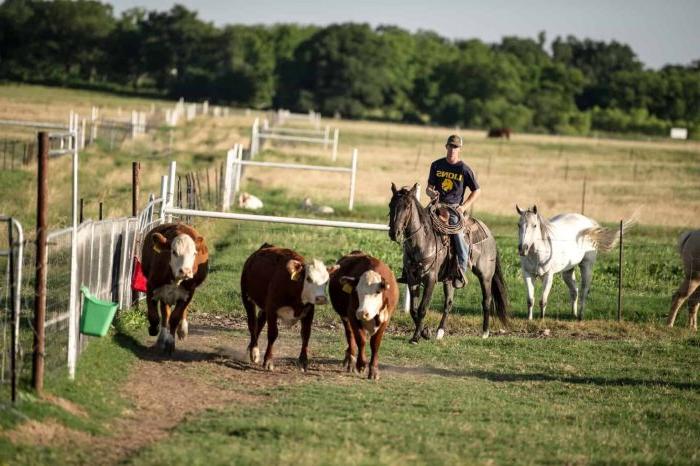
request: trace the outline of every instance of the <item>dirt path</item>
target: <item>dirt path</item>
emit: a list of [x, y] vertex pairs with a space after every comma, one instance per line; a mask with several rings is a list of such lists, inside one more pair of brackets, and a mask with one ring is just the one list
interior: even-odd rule
[[[301, 373], [296, 366], [294, 357], [299, 349], [298, 328], [282, 331], [276, 345], [275, 372], [268, 372], [248, 363], [246, 354], [247, 338], [240, 332], [232, 331], [230, 323], [202, 322], [191, 322], [189, 337], [184, 341], [178, 341], [176, 350], [172, 357], [166, 357], [153, 344], [155, 339], [150, 337], [145, 344], [137, 342], [134, 350], [138, 358], [119, 395], [133, 404], [104, 428], [110, 435], [97, 437], [87, 433], [70, 429], [52, 420], [25, 422], [16, 429], [5, 434], [13, 443], [67, 448], [90, 449], [103, 465], [122, 462], [147, 445], [167, 437], [179, 423], [208, 409], [216, 409], [238, 404], [264, 403], [269, 401], [269, 388], [298, 383], [310, 377], [342, 377], [338, 361], [314, 361], [309, 372]], [[52, 403], [65, 406], [68, 401], [54, 398]], [[267, 340], [263, 334], [262, 342]]]

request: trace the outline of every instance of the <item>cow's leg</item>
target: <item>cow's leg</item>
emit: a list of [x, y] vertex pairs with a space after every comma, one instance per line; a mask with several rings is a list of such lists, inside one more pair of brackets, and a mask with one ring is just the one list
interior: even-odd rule
[[354, 366], [356, 362], [357, 347], [351, 326], [346, 316], [341, 319], [344, 327], [345, 335], [348, 345], [342, 365], [348, 373], [350, 372]]
[[152, 291], [148, 290], [147, 293], [147, 316], [149, 323], [148, 332], [150, 336], [154, 336], [158, 335], [159, 325], [158, 305], [158, 301], [154, 300]]
[[267, 333], [268, 341], [266, 351], [263, 362], [263, 368], [270, 371], [274, 370], [274, 365], [272, 360], [273, 356], [273, 346], [278, 334], [277, 316], [275, 310], [270, 307], [266, 307], [265, 314], [268, 327], [268, 331]]
[[439, 340], [444, 337], [445, 330], [445, 326], [448, 314], [451, 310], [453, 306], [454, 294], [454, 288], [451, 281], [447, 280], [448, 281], [443, 282], [443, 287], [445, 300], [444, 301], [443, 313], [437, 332], [436, 339]]
[[562, 278], [569, 290], [571, 302], [572, 315], [576, 317], [578, 313], [577, 305], [578, 303], [578, 291], [576, 287], [575, 268], [572, 268], [568, 270], [562, 271]]
[[[193, 296], [192, 292], [185, 301], [178, 301], [173, 312], [172, 313], [170, 319], [170, 331], [173, 336], [176, 334], [180, 339], [184, 339], [188, 333], [187, 310]], [[174, 338], [173, 340], [173, 351], [174, 349]]]
[[314, 308], [312, 305], [304, 317], [301, 320], [301, 333], [302, 345], [298, 361], [300, 369], [305, 372], [308, 370], [308, 346], [314, 314]]
[[436, 279], [432, 273], [431, 275], [426, 278], [423, 284], [424, 286], [424, 290], [422, 298], [416, 314], [415, 323], [416, 321], [416, 328], [413, 336], [410, 341], [411, 344], [417, 344], [421, 337], [428, 338], [429, 336], [423, 332], [423, 321], [431, 299]]
[[250, 340], [248, 347], [249, 358], [251, 362], [257, 364], [260, 360], [260, 354], [258, 346], [258, 338], [259, 334], [258, 327], [258, 320], [256, 316], [256, 308], [255, 304], [245, 292], [242, 297], [243, 304], [246, 311], [248, 328], [249, 328]]
[[674, 293], [671, 308], [669, 315], [667, 324], [669, 327], [673, 327], [678, 311], [685, 300], [694, 293], [695, 289], [700, 285], [700, 277], [695, 278], [691, 277], [684, 280], [678, 290]]
[[540, 302], [540, 314], [541, 319], [544, 319], [548, 300], [548, 296], [551, 290], [553, 282], [553, 273], [549, 272], [543, 275], [542, 279], [543, 285], [542, 296]]
[[383, 335], [386, 329], [388, 322], [383, 322], [380, 326], [370, 340], [371, 354], [370, 366], [369, 370], [368, 379], [375, 380], [379, 379], [378, 361], [378, 357], [379, 349]]
[[161, 301], [160, 304], [161, 317], [160, 324], [160, 331], [157, 343], [162, 350], [166, 352], [172, 351], [171, 349], [174, 345], [174, 338], [169, 328], [169, 323], [171, 311], [171, 306]]
[[361, 327], [356, 319], [352, 317], [349, 318], [353, 333], [356, 340], [357, 346], [357, 358], [355, 368], [358, 373], [362, 374], [367, 366], [367, 360], [365, 355], [366, 335], [365, 329]]
[[534, 281], [534, 277], [528, 274], [524, 273], [524, 281], [526, 286], [527, 298], [528, 320], [533, 320], [534, 295], [535, 290]]
[[578, 320], [584, 320], [585, 305], [592, 281], [593, 268], [597, 255], [597, 251], [592, 251], [585, 254], [584, 257], [579, 266], [581, 273], [581, 280], [579, 293], [580, 307], [578, 314]]

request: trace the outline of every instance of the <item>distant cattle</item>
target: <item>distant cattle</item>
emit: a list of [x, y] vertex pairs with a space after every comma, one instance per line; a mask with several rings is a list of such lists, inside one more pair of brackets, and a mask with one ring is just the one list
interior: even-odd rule
[[[158, 344], [164, 351], [172, 353], [175, 346], [175, 332], [181, 340], [186, 337], [188, 332], [187, 309], [196, 289], [206, 278], [208, 271], [208, 251], [204, 238], [191, 226], [184, 224], [165, 224], [153, 228], [145, 237], [142, 250], [142, 262], [143, 272], [147, 279], [147, 300], [149, 327], [149, 335], [154, 336], [159, 333]], [[158, 313], [158, 303], [160, 303], [160, 320]]]
[[[314, 313], [314, 305], [322, 305], [327, 303], [325, 288], [330, 275], [337, 267], [326, 268], [322, 261], [317, 260], [307, 263], [303, 257], [294, 251], [278, 247], [265, 243], [246, 260], [241, 275], [241, 291], [243, 304], [246, 310], [250, 339], [248, 350], [251, 363], [257, 363], [261, 360], [258, 345], [258, 338], [265, 324], [268, 324], [268, 343], [264, 358], [263, 367], [268, 370], [273, 370], [273, 345], [278, 335], [278, 318], [290, 326], [301, 320], [301, 331], [302, 345], [298, 363], [303, 371], [308, 370], [308, 345]], [[256, 306], [261, 310], [256, 317]]]
[[367, 337], [370, 337], [371, 356], [368, 379], [377, 379], [379, 375], [378, 366], [378, 354], [381, 340], [389, 321], [395, 310], [399, 297], [398, 286], [393, 273], [382, 261], [359, 251], [354, 252], [341, 258], [338, 262], [339, 269], [331, 278], [329, 284], [329, 294], [334, 308], [341, 318], [343, 324], [348, 345], [345, 355], [344, 364], [346, 370], [350, 371], [354, 362], [357, 372], [362, 373], [367, 365], [364, 349]]
[[501, 138], [510, 139], [511, 133], [511, 129], [506, 127], [501, 127], [503, 128], [493, 128], [489, 129], [487, 137], [490, 138]]

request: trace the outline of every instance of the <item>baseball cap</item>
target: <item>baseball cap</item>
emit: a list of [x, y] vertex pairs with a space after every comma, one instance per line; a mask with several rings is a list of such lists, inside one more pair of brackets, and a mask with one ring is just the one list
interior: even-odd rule
[[458, 147], [462, 147], [463, 143], [462, 139], [460, 136], [456, 135], [450, 135], [447, 140], [446, 145], [454, 145]]

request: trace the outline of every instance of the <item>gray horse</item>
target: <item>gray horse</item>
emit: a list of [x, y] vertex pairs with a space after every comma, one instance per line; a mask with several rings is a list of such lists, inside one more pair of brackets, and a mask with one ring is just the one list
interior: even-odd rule
[[[430, 336], [429, 331], [423, 327], [423, 322], [436, 282], [443, 282], [445, 299], [442, 318], [437, 331], [437, 339], [441, 339], [444, 335], [447, 314], [452, 309], [454, 292], [448, 259], [448, 248], [442, 240], [442, 236], [434, 231], [427, 209], [422, 206], [416, 198], [417, 184], [410, 189], [406, 187], [399, 189], [392, 183], [391, 187], [393, 194], [390, 203], [389, 235], [391, 239], [403, 244], [403, 263], [410, 295], [410, 311], [416, 327], [410, 342], [416, 344], [422, 336], [427, 340]], [[484, 223], [477, 220], [487, 235], [486, 239], [471, 246], [471, 270], [479, 280], [482, 292], [483, 329], [482, 338], [489, 337], [489, 313], [494, 310], [503, 324], [507, 323], [506, 311], [508, 306], [507, 288], [503, 278], [495, 239]], [[423, 288], [423, 296], [418, 305], [421, 284]]]

